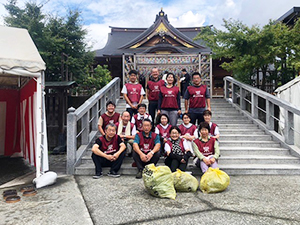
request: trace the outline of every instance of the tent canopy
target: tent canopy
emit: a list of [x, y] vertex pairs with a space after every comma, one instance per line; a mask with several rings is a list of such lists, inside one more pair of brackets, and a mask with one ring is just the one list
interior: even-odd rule
[[27, 30], [25, 29], [9, 27], [0, 26], [0, 64], [0, 83], [2, 86], [6, 82], [12, 82], [9, 78], [12, 76], [40, 77], [42, 71], [46, 69], [45, 63], [42, 59], [38, 51]]

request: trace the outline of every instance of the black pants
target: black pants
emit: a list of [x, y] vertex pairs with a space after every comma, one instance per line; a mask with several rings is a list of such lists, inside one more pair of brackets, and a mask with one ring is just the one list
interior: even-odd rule
[[159, 160], [160, 156], [160, 153], [158, 152], [156, 152], [153, 156], [150, 161], [146, 162], [143, 162], [140, 157], [139, 154], [137, 154], [134, 150], [132, 154], [134, 160], [136, 163], [138, 170], [143, 170], [146, 165], [153, 163], [156, 165]]
[[170, 168], [172, 172], [176, 172], [176, 170], [177, 168], [181, 170], [181, 171], [185, 171], [187, 167], [187, 163], [189, 162], [183, 163], [182, 163], [176, 159], [173, 159], [169, 157], [168, 156], [165, 160], [165, 165], [166, 165]]
[[125, 151], [123, 151], [119, 156], [117, 160], [112, 162], [103, 157], [97, 155], [93, 153], [92, 154], [92, 158], [95, 165], [95, 170], [96, 174], [101, 174], [102, 172], [102, 167], [111, 167], [110, 171], [113, 171], [118, 172], [123, 162], [123, 160], [125, 156]]
[[203, 113], [190, 113], [189, 111], [189, 113], [191, 117], [191, 123], [195, 125], [196, 125], [196, 120], [198, 125], [198, 127], [201, 122], [205, 122], [204, 121]]
[[149, 101], [148, 107], [148, 111], [152, 118], [152, 125], [154, 128], [155, 121], [156, 123], [155, 119], [156, 113], [158, 106], [158, 101]]
[[126, 112], [127, 110], [130, 114], [130, 121], [132, 117], [132, 116], [138, 113], [137, 109], [127, 108], [126, 107]]

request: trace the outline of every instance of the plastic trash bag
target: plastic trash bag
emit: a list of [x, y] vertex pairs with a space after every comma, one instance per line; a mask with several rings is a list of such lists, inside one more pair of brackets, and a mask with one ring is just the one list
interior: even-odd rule
[[198, 180], [193, 176], [192, 175], [177, 169], [176, 172], [173, 173], [174, 182], [174, 186], [176, 190], [176, 191], [183, 192], [193, 192], [197, 191], [198, 187]]
[[145, 187], [148, 192], [152, 195], [156, 197], [165, 198], [175, 199], [176, 197], [176, 192], [174, 186], [174, 182], [172, 173], [169, 167], [165, 166], [159, 166], [157, 167], [153, 164], [148, 164], [144, 169], [142, 174]]
[[209, 167], [208, 169], [203, 175], [200, 181], [200, 188], [203, 193], [214, 193], [223, 191], [227, 188], [230, 183], [230, 177], [223, 171], [218, 168], [213, 168]]

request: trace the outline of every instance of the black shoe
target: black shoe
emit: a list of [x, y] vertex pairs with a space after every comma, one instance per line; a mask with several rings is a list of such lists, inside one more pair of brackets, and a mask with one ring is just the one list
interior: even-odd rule
[[137, 174], [136, 175], [136, 179], [141, 179], [142, 177], [142, 170], [139, 170]]
[[104, 175], [101, 173], [99, 174], [95, 174], [93, 177], [93, 179], [98, 179], [102, 177]]
[[109, 171], [111, 172], [108, 172], [107, 176], [108, 174], [108, 176], [116, 178], [120, 177], [120, 173], [119, 175], [118, 173], [114, 171]]

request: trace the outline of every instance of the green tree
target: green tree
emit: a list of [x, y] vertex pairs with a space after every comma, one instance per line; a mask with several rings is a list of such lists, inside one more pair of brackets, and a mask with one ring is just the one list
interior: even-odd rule
[[12, 26], [27, 29], [38, 49], [47, 66], [47, 68], [45, 72], [47, 81], [72, 80], [79, 82], [87, 75], [86, 72], [85, 67], [89, 67], [93, 64], [94, 55], [86, 45], [85, 38], [87, 31], [83, 29], [82, 22], [80, 18], [80, 12], [69, 10], [66, 17], [61, 17], [43, 14], [42, 9], [43, 5], [38, 5], [34, 2], [26, 2], [24, 9], [17, 6], [17, 0], [10, 0], [4, 6], [8, 12], [8, 16], [4, 16], [4, 21], [7, 26]]
[[111, 81], [112, 77], [110, 71], [106, 68], [108, 68], [106, 64], [102, 67], [101, 65], [98, 65], [94, 70], [93, 72], [90, 72], [88, 67], [85, 68], [87, 71], [86, 73], [90, 75], [84, 77], [79, 86], [78, 86], [76, 91], [79, 92], [83, 93], [84, 95], [88, 95], [96, 93], [98, 91]]
[[[251, 77], [256, 73], [257, 80], [256, 83], [260, 84], [258, 73], [262, 72], [262, 84], [261, 88], [264, 89], [266, 81], [275, 78], [279, 81], [288, 80], [290, 77], [284, 68], [290, 68], [292, 64], [290, 63], [297, 61], [292, 57], [296, 45], [291, 34], [291, 30], [295, 31], [289, 28], [285, 25], [281, 23], [274, 23], [274, 21], [270, 21], [267, 25], [260, 27], [256, 25], [249, 27], [239, 21], [228, 20], [224, 20], [224, 26], [225, 30], [219, 30], [213, 27], [206, 27], [195, 39], [203, 39], [214, 52], [213, 58], [224, 58], [231, 59], [231, 61], [221, 64], [222, 68], [233, 73], [234, 77], [243, 82], [250, 84], [252, 83]], [[270, 71], [270, 64], [273, 68], [273, 71]]]

